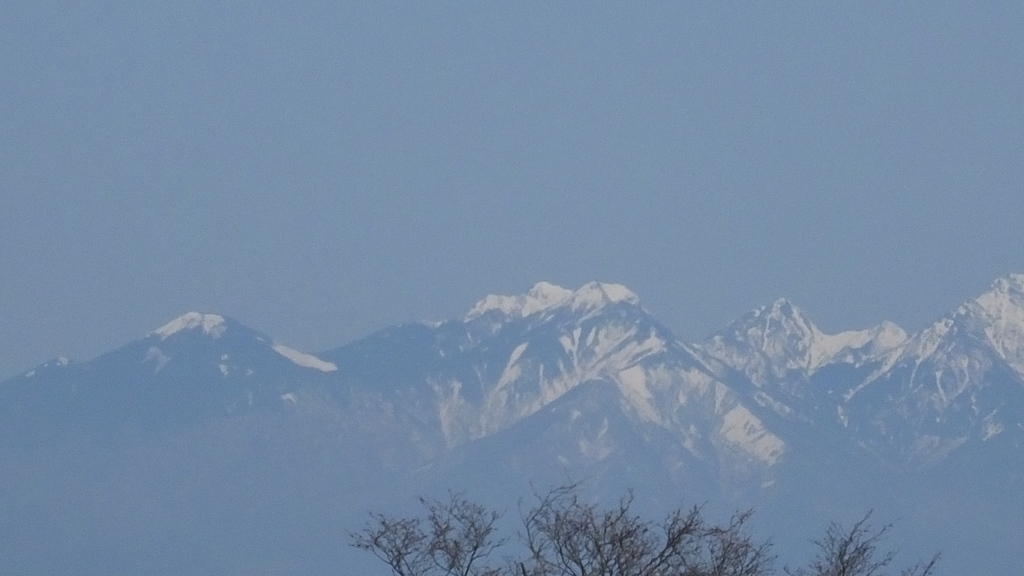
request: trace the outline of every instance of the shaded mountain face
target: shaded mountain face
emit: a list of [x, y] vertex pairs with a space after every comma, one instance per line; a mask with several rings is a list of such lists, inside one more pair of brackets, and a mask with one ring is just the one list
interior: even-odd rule
[[[16, 572], [165, 573], [334, 573], [338, 562], [360, 562], [334, 548], [366, 508], [385, 509], [426, 490], [462, 489], [514, 507], [514, 496], [570, 478], [588, 480], [596, 495], [613, 498], [632, 487], [652, 507], [709, 501], [723, 510], [748, 506], [775, 511], [774, 524], [802, 543], [816, 533], [794, 531], [878, 506], [935, 523], [965, 521], [962, 509], [1001, 509], [991, 500], [1024, 494], [1024, 275], [997, 280], [989, 291], [913, 336], [892, 324], [826, 335], [793, 303], [782, 299], [746, 314], [702, 343], [683, 343], [644, 309], [636, 295], [621, 285], [590, 283], [574, 291], [541, 282], [523, 295], [485, 297], [460, 319], [391, 327], [347, 345], [314, 355], [297, 351], [229, 318], [192, 312], [123, 347], [87, 362], [56, 360], [0, 384], [0, 483], [0, 566]], [[1024, 513], [1009, 513], [996, 523], [977, 520], [981, 531], [1024, 528]], [[921, 494], [941, 494], [949, 512], [935, 513]], [[949, 487], [967, 482], [979, 488], [949, 493]], [[969, 555], [962, 565], [979, 566]]]

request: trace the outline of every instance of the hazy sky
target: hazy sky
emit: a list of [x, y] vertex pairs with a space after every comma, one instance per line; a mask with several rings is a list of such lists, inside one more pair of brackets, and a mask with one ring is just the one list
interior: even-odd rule
[[1024, 272], [1024, 4], [1018, 0], [982, 2], [430, 2], [6, 0], [0, 14], [0, 378], [61, 354], [84, 360], [132, 340], [190, 309], [228, 314], [297, 348], [314, 351], [335, 347], [393, 323], [459, 316], [487, 293], [520, 293], [542, 279], [573, 288], [593, 279], [626, 284], [683, 339], [700, 339], [750, 308], [789, 296], [827, 331], [865, 327], [887, 318], [916, 331], [1009, 272]]

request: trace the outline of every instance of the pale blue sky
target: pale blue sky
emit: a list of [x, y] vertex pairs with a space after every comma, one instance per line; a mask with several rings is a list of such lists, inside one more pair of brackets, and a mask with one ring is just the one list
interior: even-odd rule
[[863, 327], [888, 318], [916, 331], [1009, 272], [1024, 272], [1024, 5], [1018, 1], [828, 3], [812, 2], [616, 3], [520, 2], [375, 2], [7, 0], [0, 19], [0, 378], [61, 354], [84, 360], [141, 335], [191, 309], [228, 314], [297, 348], [313, 351], [334, 347], [392, 323], [459, 316], [487, 293], [520, 293], [540, 279], [572, 287], [594, 279], [626, 284], [683, 339], [700, 339], [749, 309], [786, 295], [828, 331]]

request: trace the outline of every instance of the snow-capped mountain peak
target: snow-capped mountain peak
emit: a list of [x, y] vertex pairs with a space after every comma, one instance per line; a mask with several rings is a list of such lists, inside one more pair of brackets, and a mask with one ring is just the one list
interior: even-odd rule
[[1002, 323], [1019, 325], [1024, 326], [1024, 274], [1015, 274], [996, 280], [990, 290], [979, 297], [974, 301], [985, 316], [994, 319], [998, 318]]
[[994, 281], [989, 291], [957, 308], [954, 312], [942, 318], [906, 342], [899, 350], [894, 352], [884, 370], [903, 360], [918, 362], [956, 344], [950, 339], [960, 335], [969, 335], [979, 342], [985, 342], [1001, 356], [1019, 374], [1024, 375], [1024, 274], [1012, 274]]
[[956, 345], [955, 339], [961, 335], [968, 336], [978, 342], [983, 342], [1005, 360], [1015, 372], [1024, 377], [1024, 274], [1014, 274], [995, 280], [989, 291], [957, 308], [953, 313], [941, 319], [908, 341], [902, 348], [887, 364], [886, 369], [900, 361], [907, 360], [917, 362]]
[[227, 323], [224, 317], [214, 314], [205, 314], [197, 312], [189, 312], [169, 322], [155, 331], [150, 335], [159, 336], [163, 340], [180, 332], [201, 329], [203, 333], [218, 339], [227, 330]]
[[622, 302], [638, 304], [640, 299], [626, 287], [618, 284], [591, 282], [574, 291], [546, 282], [538, 282], [527, 293], [513, 296], [503, 295], [489, 295], [477, 303], [467, 314], [466, 319], [471, 320], [493, 311], [497, 311], [506, 316], [514, 318], [523, 318], [542, 311], [548, 311], [565, 306], [575, 310], [600, 307], [611, 303]]
[[589, 282], [572, 294], [569, 304], [574, 309], [595, 308], [614, 303], [623, 302], [634, 304], [639, 304], [639, 299], [637, 295], [623, 285], [594, 282]]
[[220, 315], [195, 312], [189, 312], [169, 322], [149, 335], [150, 338], [158, 338], [161, 342], [173, 336], [192, 332], [209, 336], [214, 340], [220, 339], [228, 332], [229, 326], [233, 326], [230, 333], [236, 338], [227, 338], [236, 340], [240, 336], [243, 341], [257, 349], [269, 348], [295, 365], [324, 372], [332, 372], [338, 369], [336, 365], [309, 354], [275, 342], [267, 336]]
[[992, 286], [991, 291], [995, 291], [1007, 293], [1013, 292], [1017, 294], [1018, 296], [1024, 294], [1024, 273], [1011, 273], [995, 281]]
[[985, 334], [989, 342], [1017, 373], [1024, 377], [1024, 274], [1015, 274], [996, 280], [991, 290], [974, 301], [984, 318], [983, 322]]
[[821, 331], [801, 309], [786, 299], [778, 299], [773, 304], [756, 309], [741, 317], [725, 330], [711, 337], [702, 347], [705, 351], [746, 374], [756, 383], [761, 384], [773, 379], [786, 378], [790, 370], [809, 375], [828, 364], [837, 361], [856, 363], [864, 359], [884, 354], [907, 340], [907, 334], [895, 324], [886, 322], [869, 329], [827, 334]]
[[785, 334], [791, 337], [808, 338], [820, 333], [817, 327], [803, 311], [790, 301], [784, 298], [779, 298], [770, 305], [760, 307], [742, 318], [735, 325], [738, 329], [741, 324], [748, 335], [756, 338], [766, 350], [773, 345], [771, 336]]
[[467, 315], [467, 319], [475, 318], [492, 311], [498, 311], [507, 316], [518, 317], [524, 317], [541, 310], [560, 305], [572, 296], [573, 291], [545, 282], [538, 282], [527, 293], [513, 296], [501, 295], [488, 295], [474, 306]]
[[816, 334], [810, 366], [812, 372], [826, 364], [838, 361], [856, 363], [860, 360], [880, 356], [898, 347], [908, 339], [908, 335], [901, 327], [889, 321], [885, 321], [877, 326], [865, 330], [847, 331], [832, 335], [819, 332]]
[[768, 306], [763, 306], [742, 316], [727, 329], [713, 336], [704, 346], [706, 350], [726, 363], [751, 375], [762, 373], [754, 380], [762, 382], [767, 375], [766, 371], [774, 373], [776, 377], [784, 376], [789, 369], [808, 369], [813, 360], [812, 342], [822, 334], [800, 309], [787, 300], [779, 299]]

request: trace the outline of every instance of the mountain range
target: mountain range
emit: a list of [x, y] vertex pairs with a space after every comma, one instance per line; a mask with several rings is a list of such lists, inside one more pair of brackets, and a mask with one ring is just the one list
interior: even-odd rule
[[83, 363], [60, 358], [0, 383], [0, 567], [4, 573], [149, 574], [278, 574], [381, 573], [345, 544], [369, 510], [406, 510], [416, 495], [456, 489], [515, 512], [516, 498], [569, 479], [582, 480], [595, 497], [614, 499], [632, 488], [647, 510], [704, 502], [711, 515], [751, 506], [783, 557], [799, 556], [829, 520], [850, 520], [872, 508], [884, 520], [898, 520], [898, 544], [910, 553], [944, 552], [943, 573], [1017, 574], [1024, 561], [1020, 540], [1024, 517], [1024, 274], [997, 279], [988, 291], [912, 335], [892, 323], [826, 335], [795, 304], [783, 299], [749, 312], [702, 342], [683, 342], [644, 308], [638, 296], [622, 285], [591, 282], [574, 291], [542, 282], [519, 296], [486, 296], [459, 319], [393, 326], [336, 349], [309, 354], [295, 350], [231, 318], [191, 311], [132, 343]]

